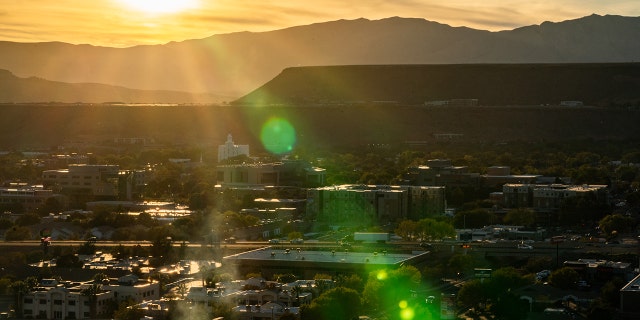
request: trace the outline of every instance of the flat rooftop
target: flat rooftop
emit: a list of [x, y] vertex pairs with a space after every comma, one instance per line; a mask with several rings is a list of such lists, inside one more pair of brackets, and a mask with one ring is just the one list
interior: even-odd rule
[[298, 262], [326, 263], [373, 264], [382, 265], [394, 265], [411, 260], [427, 252], [421, 252], [417, 254], [388, 253], [382, 252], [370, 252], [332, 251], [316, 251], [293, 248], [286, 249], [282, 248], [267, 247], [237, 254], [224, 257], [223, 259], [228, 261], [232, 260], [238, 262], [244, 260], [251, 261]]

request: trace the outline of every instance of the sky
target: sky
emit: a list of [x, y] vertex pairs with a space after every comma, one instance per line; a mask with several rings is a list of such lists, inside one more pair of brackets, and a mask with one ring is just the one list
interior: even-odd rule
[[418, 0], [303, 0], [111, 0], [0, 0], [0, 41], [29, 42], [59, 41], [76, 44], [88, 44], [113, 47], [128, 47], [136, 45], [153, 44], [204, 38], [212, 35], [245, 31], [262, 32], [335, 20], [364, 18], [374, 20], [392, 17], [421, 18], [454, 26], [463, 26], [491, 31], [510, 30], [518, 27], [539, 24], [545, 21], [557, 22], [574, 19], [593, 14], [605, 15], [640, 16], [640, 1], [636, 0]]

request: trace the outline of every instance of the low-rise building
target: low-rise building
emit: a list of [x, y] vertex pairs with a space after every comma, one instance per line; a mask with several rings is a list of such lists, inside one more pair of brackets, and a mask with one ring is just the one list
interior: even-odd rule
[[88, 282], [86, 283], [59, 283], [55, 280], [51, 279], [43, 279], [40, 284], [22, 297], [21, 313], [23, 318], [32, 319], [93, 319], [97, 317], [108, 317], [111, 304], [114, 298], [114, 291], [101, 289], [97, 290], [92, 290], [92, 284]]
[[589, 185], [541, 184], [519, 184], [507, 184], [503, 185], [503, 192], [504, 206], [508, 208], [533, 208], [539, 212], [548, 212], [557, 210], [570, 198], [585, 197], [589, 196], [599, 203], [606, 203], [607, 199], [607, 185]]

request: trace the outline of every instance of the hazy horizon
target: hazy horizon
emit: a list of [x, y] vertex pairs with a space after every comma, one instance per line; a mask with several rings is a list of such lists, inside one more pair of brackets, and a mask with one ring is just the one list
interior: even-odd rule
[[493, 31], [510, 30], [520, 27], [540, 24], [546, 21], [557, 22], [576, 19], [593, 14], [603, 15], [640, 16], [640, 2], [635, 0], [595, 1], [568, 0], [535, 2], [518, 0], [476, 2], [467, 0], [450, 1], [445, 4], [434, 0], [406, 0], [391, 2], [348, 2], [332, 0], [318, 0], [301, 2], [286, 0], [267, 3], [255, 1], [238, 2], [226, 0], [209, 1], [203, 0], [99, 0], [91, 1], [69, 0], [41, 0], [25, 2], [21, 1], [0, 0], [0, 40], [18, 42], [49, 42], [54, 41], [112, 47], [125, 47], [149, 44], [160, 44], [176, 41], [205, 38], [213, 35], [247, 31], [252, 32], [272, 31], [296, 26], [344, 19], [349, 20], [361, 18], [376, 20], [397, 16], [407, 18], [420, 18], [454, 26]]

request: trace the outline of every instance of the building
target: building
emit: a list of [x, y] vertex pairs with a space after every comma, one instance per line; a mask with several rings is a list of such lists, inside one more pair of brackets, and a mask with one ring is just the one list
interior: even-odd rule
[[325, 185], [325, 169], [311, 166], [308, 162], [299, 160], [286, 160], [281, 162], [271, 163], [242, 164], [234, 165], [222, 165], [217, 167], [217, 183], [223, 187], [241, 187], [264, 186], [283, 186], [306, 187], [316, 187]]
[[90, 293], [91, 283], [59, 283], [55, 280], [51, 279], [43, 279], [39, 285], [29, 292], [24, 295], [22, 299], [22, 312], [23, 318], [46, 319], [92, 319], [98, 317], [108, 317], [109, 308], [114, 297], [114, 292], [109, 290], [100, 290], [96, 292]]
[[113, 310], [113, 306], [120, 302], [131, 299], [137, 303], [159, 299], [160, 295], [160, 287], [158, 282], [139, 281], [135, 275], [127, 275], [114, 280], [107, 280], [103, 283], [85, 282], [65, 282], [61, 283], [53, 279], [43, 279], [39, 285], [23, 296], [22, 301], [22, 310], [23, 318], [46, 319], [93, 319], [110, 317]]
[[160, 299], [160, 284], [156, 281], [152, 281], [140, 280], [136, 275], [130, 274], [118, 278], [117, 280], [111, 280], [107, 283], [103, 284], [102, 289], [113, 291], [113, 297], [117, 302], [121, 302], [131, 300], [137, 303], [140, 303], [144, 301], [155, 300]]
[[500, 190], [504, 184], [514, 183], [527, 184], [535, 183], [540, 176], [541, 175], [530, 175], [526, 174], [518, 175], [511, 175], [509, 166], [492, 166], [487, 168], [487, 173], [482, 176], [484, 186], [494, 189], [494, 188]]
[[227, 137], [227, 141], [222, 145], [218, 145], [218, 162], [231, 158], [242, 155], [249, 157], [249, 145], [235, 145], [232, 138], [231, 133]]
[[71, 198], [71, 202], [85, 201], [98, 200], [135, 199], [140, 198], [147, 180], [147, 171], [143, 170], [120, 170], [118, 165], [102, 165], [70, 164], [67, 169], [45, 170], [42, 174], [43, 183], [45, 187], [49, 187], [53, 190], [61, 193]]
[[446, 159], [429, 159], [427, 164], [409, 168], [403, 177], [407, 184], [417, 186], [435, 186], [458, 187], [477, 187], [480, 183], [480, 173], [469, 173], [467, 166], [453, 166], [450, 160]]
[[508, 208], [533, 208], [539, 212], [550, 212], [559, 209], [565, 202], [568, 198], [585, 197], [593, 197], [597, 203], [606, 203], [607, 199], [607, 185], [576, 185], [554, 184], [541, 185], [535, 184], [504, 184], [503, 191], [504, 206]]
[[410, 254], [404, 253], [370, 252], [332, 251], [316, 251], [299, 248], [294, 249], [288, 248], [265, 247], [263, 248], [223, 257], [223, 264], [233, 266], [239, 274], [259, 273], [268, 278], [276, 274], [293, 274], [302, 279], [313, 279], [316, 274], [338, 275], [343, 274], [358, 274], [365, 280], [370, 271], [381, 269], [396, 269], [403, 265], [411, 265], [421, 268], [429, 257], [429, 252], [419, 252]]
[[118, 194], [118, 186], [119, 166], [115, 165], [100, 165], [70, 164], [68, 169], [46, 170], [42, 172], [42, 177], [44, 185], [54, 187], [61, 190], [62, 193], [79, 193], [92, 195], [98, 198], [115, 198]]
[[17, 206], [21, 207], [21, 209], [28, 211], [34, 211], [44, 206], [46, 202], [49, 198], [61, 198], [60, 195], [54, 194], [52, 190], [46, 189], [41, 185], [28, 186], [20, 184], [16, 184], [9, 187], [0, 188], [0, 208], [11, 211]]
[[318, 221], [332, 225], [371, 225], [386, 224], [392, 222], [399, 222], [405, 219], [412, 219], [417, 220], [432, 215], [440, 215], [445, 212], [445, 187], [408, 186], [369, 185], [342, 185], [310, 189], [307, 192], [307, 216]]
[[637, 275], [623, 287], [620, 290], [620, 317], [623, 319], [636, 319], [640, 318], [640, 275]]

